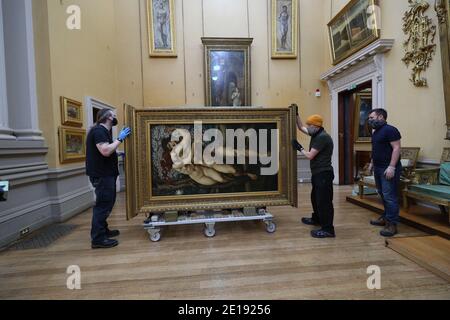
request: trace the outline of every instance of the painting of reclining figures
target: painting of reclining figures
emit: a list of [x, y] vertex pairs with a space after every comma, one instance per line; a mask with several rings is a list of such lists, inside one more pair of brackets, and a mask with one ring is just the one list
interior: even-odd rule
[[[151, 190], [152, 196], [205, 195], [250, 192], [276, 192], [278, 188], [278, 173], [275, 167], [278, 163], [278, 132], [276, 123], [256, 123], [254, 124], [202, 124], [201, 129], [197, 131], [200, 138], [195, 140], [195, 126], [191, 124], [161, 125], [151, 125], [150, 131], [151, 147]], [[207, 135], [213, 134], [217, 139]]]

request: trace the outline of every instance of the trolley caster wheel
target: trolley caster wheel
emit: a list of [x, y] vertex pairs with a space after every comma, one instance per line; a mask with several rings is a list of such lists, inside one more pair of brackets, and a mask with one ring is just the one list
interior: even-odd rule
[[269, 233], [274, 233], [276, 230], [276, 224], [274, 222], [270, 221], [268, 222], [266, 222], [266, 231]]
[[155, 232], [157, 233], [150, 234], [150, 239], [152, 242], [156, 242], [160, 241], [161, 237], [161, 233], [159, 232]]
[[216, 233], [215, 229], [204, 228], [204, 235], [209, 238], [211, 238], [215, 236], [216, 234]]

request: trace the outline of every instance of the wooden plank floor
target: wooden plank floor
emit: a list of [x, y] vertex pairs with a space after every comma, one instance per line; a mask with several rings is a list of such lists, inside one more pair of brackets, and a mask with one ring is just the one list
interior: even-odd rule
[[[448, 217], [440, 212], [440, 210], [420, 205], [411, 205], [408, 211], [401, 209], [400, 212], [400, 217], [403, 222], [417, 228], [434, 235], [438, 235], [447, 239], [450, 239], [450, 226], [448, 222]], [[361, 199], [359, 196], [348, 196], [347, 201], [360, 206], [374, 211], [380, 214], [383, 213], [384, 209], [383, 205], [379, 196], [373, 195], [368, 195]]]
[[[346, 197], [352, 190], [347, 187], [336, 187], [335, 203], [336, 211], [335, 220], [337, 239], [320, 240], [311, 238], [309, 232], [313, 228], [300, 224], [300, 217], [310, 215], [309, 185], [300, 185], [299, 192], [301, 205], [299, 209], [285, 207], [273, 208], [278, 228], [275, 234], [267, 234], [261, 222], [226, 223], [217, 225], [217, 236], [211, 239], [203, 237], [201, 225], [177, 226], [166, 229], [161, 242], [151, 243], [141, 225], [144, 218], [140, 217], [128, 222], [124, 218], [124, 195], [120, 195], [109, 224], [121, 230], [120, 245], [116, 248], [104, 250], [91, 250], [89, 237], [91, 209], [69, 221], [77, 226], [73, 232], [45, 248], [23, 251], [5, 251], [0, 253], [0, 299], [253, 299], [450, 299], [450, 284], [412, 261], [385, 247], [385, 240], [378, 235], [380, 229], [369, 226], [369, 219], [377, 217], [375, 213], [346, 202]], [[81, 269], [81, 290], [70, 291], [66, 287], [67, 275], [66, 270], [69, 265], [78, 265]], [[381, 269], [381, 290], [369, 290], [366, 285], [368, 276], [367, 267], [377, 264]], [[399, 228], [402, 236], [422, 236], [426, 234], [402, 224]]]
[[387, 242], [388, 247], [401, 254], [441, 277], [449, 282], [450, 282], [450, 241], [438, 236], [426, 236], [424, 237], [413, 237], [389, 239]]

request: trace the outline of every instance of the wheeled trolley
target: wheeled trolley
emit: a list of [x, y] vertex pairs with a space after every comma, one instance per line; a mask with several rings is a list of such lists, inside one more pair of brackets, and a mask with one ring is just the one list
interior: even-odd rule
[[163, 227], [167, 226], [196, 224], [204, 224], [205, 226], [203, 231], [205, 236], [209, 238], [214, 237], [216, 233], [215, 226], [216, 223], [224, 222], [245, 221], [251, 221], [260, 220], [264, 222], [267, 233], [274, 233], [276, 230], [276, 225], [273, 220], [273, 215], [268, 212], [265, 208], [245, 208], [240, 210], [231, 210], [231, 212], [226, 210], [218, 211], [207, 211], [187, 213], [176, 213], [176, 218], [171, 220], [167, 219], [168, 213], [163, 213], [155, 215], [147, 219], [144, 223], [144, 228], [149, 234], [151, 241], [156, 242], [161, 239], [161, 231]]

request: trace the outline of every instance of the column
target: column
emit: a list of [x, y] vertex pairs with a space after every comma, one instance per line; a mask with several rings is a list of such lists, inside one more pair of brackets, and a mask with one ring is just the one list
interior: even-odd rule
[[32, 0], [2, 0], [5, 53], [7, 95], [9, 119], [9, 124], [18, 140], [43, 140], [42, 133], [38, 127], [38, 113], [36, 87], [36, 79], [34, 45], [33, 27], [32, 10]]
[[3, 18], [2, 7], [0, 4], [0, 140], [13, 140], [16, 138], [12, 135], [12, 131], [9, 127], [8, 109], [7, 98], [6, 80], [5, 53], [3, 31]]

